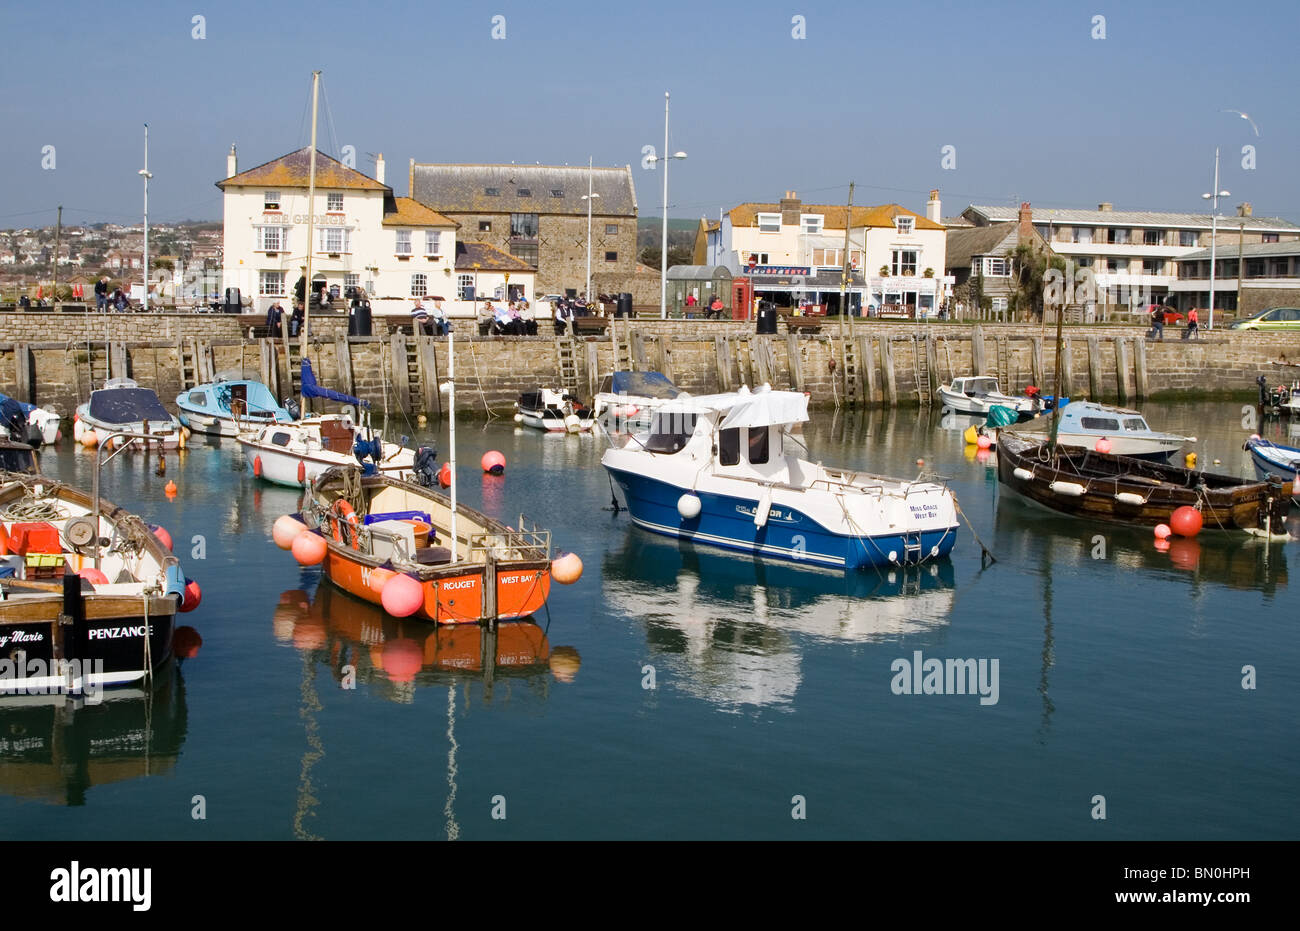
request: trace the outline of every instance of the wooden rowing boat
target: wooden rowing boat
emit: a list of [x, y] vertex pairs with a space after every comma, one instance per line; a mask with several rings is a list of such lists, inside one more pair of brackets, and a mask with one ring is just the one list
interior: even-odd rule
[[1231, 476], [1193, 470], [1129, 457], [1103, 454], [1082, 447], [1053, 445], [1002, 429], [998, 439], [998, 480], [1013, 490], [1053, 510], [1073, 516], [1144, 526], [1168, 523], [1174, 510], [1185, 505], [1200, 510], [1205, 530], [1262, 530], [1269, 533], [1282, 533], [1292, 484], [1278, 481], [1250, 481]]

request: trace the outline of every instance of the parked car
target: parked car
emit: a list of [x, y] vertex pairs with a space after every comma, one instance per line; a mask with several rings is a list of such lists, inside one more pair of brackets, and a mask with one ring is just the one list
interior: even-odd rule
[[1279, 307], [1264, 310], [1249, 317], [1234, 321], [1229, 328], [1233, 329], [1254, 330], [1275, 330], [1300, 329], [1300, 308], [1290, 307]]
[[1165, 316], [1164, 321], [1165, 325], [1170, 326], [1176, 325], [1185, 319], [1185, 315], [1171, 307], [1163, 305], [1152, 304], [1146, 306], [1146, 313], [1150, 316], [1158, 309], [1163, 309]]

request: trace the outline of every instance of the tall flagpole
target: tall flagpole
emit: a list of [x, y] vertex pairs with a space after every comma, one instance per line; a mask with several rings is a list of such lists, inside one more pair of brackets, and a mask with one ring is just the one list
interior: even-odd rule
[[[305, 355], [303, 351], [308, 344], [310, 299], [312, 291], [312, 264], [314, 225], [314, 199], [316, 168], [317, 132], [317, 107], [319, 88], [319, 79], [321, 71], [313, 71], [312, 102], [312, 120], [310, 150], [309, 188], [307, 210], [307, 231], [303, 319], [303, 329], [300, 335], [300, 364]], [[307, 414], [307, 400], [304, 394], [301, 400], [301, 409], [303, 414]]]

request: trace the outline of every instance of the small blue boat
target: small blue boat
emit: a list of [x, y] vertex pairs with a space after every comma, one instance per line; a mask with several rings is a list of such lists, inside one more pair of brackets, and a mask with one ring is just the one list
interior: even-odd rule
[[1249, 453], [1258, 479], [1265, 481], [1270, 474], [1280, 477], [1283, 481], [1292, 481], [1296, 483], [1297, 494], [1293, 494], [1293, 500], [1300, 504], [1300, 448], [1279, 445], [1255, 435], [1245, 441], [1243, 449]]
[[200, 385], [179, 394], [176, 398], [181, 423], [195, 433], [233, 437], [244, 431], [254, 430], [270, 423], [291, 423], [295, 419], [284, 407], [277, 403], [269, 388], [261, 382], [241, 379], [230, 380], [219, 378], [213, 382]]

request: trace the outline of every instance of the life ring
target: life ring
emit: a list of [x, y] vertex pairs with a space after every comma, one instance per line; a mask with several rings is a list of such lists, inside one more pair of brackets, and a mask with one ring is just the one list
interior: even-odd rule
[[331, 507], [333, 518], [332, 524], [334, 540], [339, 543], [343, 543], [342, 524], [345, 520], [350, 526], [351, 547], [355, 550], [360, 551], [359, 526], [359, 521], [352, 506], [345, 499], [337, 499]]

